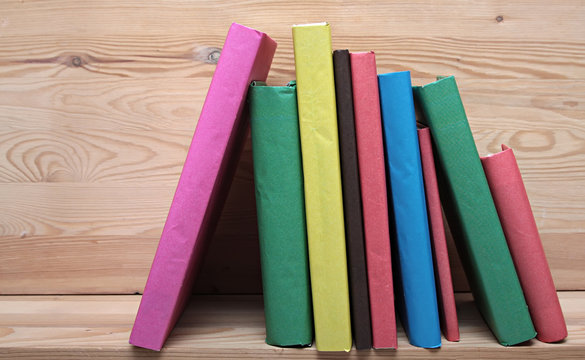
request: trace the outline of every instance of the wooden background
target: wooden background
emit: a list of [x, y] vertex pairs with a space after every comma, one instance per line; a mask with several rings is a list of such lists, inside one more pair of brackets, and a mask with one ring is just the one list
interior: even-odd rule
[[[515, 150], [556, 283], [559, 290], [585, 290], [585, 1], [569, 0], [550, 5], [550, 1], [525, 0], [521, 1], [320, 1], [318, 5], [305, 1], [98, 1], [2, 1], [0, 10], [0, 294], [130, 294], [142, 291], [208, 85], [229, 24], [235, 21], [270, 34], [279, 44], [268, 82], [281, 85], [294, 78], [291, 24], [324, 21], [331, 22], [334, 48], [376, 52], [379, 73], [410, 69], [415, 84], [427, 83], [436, 75], [456, 75], [480, 154], [497, 152], [501, 142], [510, 145]], [[217, 232], [196, 288], [199, 292], [250, 293], [261, 292], [250, 145], [248, 141]], [[466, 288], [460, 269], [455, 262], [455, 284], [460, 291]]]

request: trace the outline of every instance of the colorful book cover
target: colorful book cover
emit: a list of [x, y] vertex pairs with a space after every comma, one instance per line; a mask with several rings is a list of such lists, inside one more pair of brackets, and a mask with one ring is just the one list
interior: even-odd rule
[[435, 276], [441, 326], [445, 338], [449, 341], [459, 341], [460, 337], [452, 279], [444, 224], [435, 167], [430, 128], [423, 128], [418, 130], [418, 134], [427, 204], [427, 212], [431, 234]]
[[348, 265], [352, 329], [356, 350], [372, 348], [372, 330], [370, 316], [366, 262], [364, 246], [364, 235], [357, 148], [353, 101], [350, 56], [348, 50], [334, 50], [333, 56], [337, 109], [342, 182], [347, 258]]
[[430, 127], [437, 152], [437, 171], [441, 201], [477, 305], [486, 322], [500, 343], [504, 345], [513, 345], [529, 340], [536, 335], [492, 198], [454, 77], [450, 76], [421, 87], [415, 87], [414, 92], [423, 114], [420, 122]]
[[131, 344], [155, 350], [160, 350], [180, 315], [189, 297], [203, 254], [212, 235], [228, 191], [247, 133], [247, 122], [243, 120], [242, 113], [249, 84], [253, 80], [266, 80], [277, 44], [265, 34], [235, 23], [230, 28], [223, 47], [222, 53], [211, 82], [160, 240], [129, 340]]
[[326, 23], [294, 25], [292, 30], [297, 84], [297, 94], [304, 181], [306, 215], [316, 348], [323, 351], [349, 351], [352, 346], [352, 341], [343, 206], [335, 92], [330, 26]]
[[266, 342], [271, 345], [284, 346], [302, 346], [311, 345], [313, 338], [313, 327], [307, 246], [300, 140], [297, 108], [296, 85], [294, 81], [285, 86], [267, 86], [260, 82], [253, 82], [248, 94], [253, 153], [254, 175], [257, 215], [259, 234], [266, 330]]
[[482, 163], [495, 205], [519, 279], [537, 335], [537, 339], [544, 342], [557, 342], [567, 337], [567, 329], [552, 277], [522, 178], [513, 150], [502, 144], [502, 152], [481, 158]]
[[390, 188], [394, 231], [395, 235], [394, 266], [397, 289], [395, 295], [403, 326], [412, 345], [427, 348], [441, 347], [441, 339], [430, 238], [424, 189], [410, 74], [411, 73], [407, 71], [378, 75], [381, 108], [388, 174], [388, 188]]
[[350, 53], [355, 125], [363, 214], [369, 295], [372, 328], [373, 348], [397, 348], [397, 340], [391, 254], [385, 167], [381, 117], [375, 54], [372, 52]]

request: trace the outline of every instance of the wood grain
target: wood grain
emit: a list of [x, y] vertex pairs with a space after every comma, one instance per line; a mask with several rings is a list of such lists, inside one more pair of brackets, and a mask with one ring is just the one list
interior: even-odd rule
[[[429, 83], [436, 74], [455, 74], [480, 154], [496, 152], [502, 142], [514, 147], [558, 289], [568, 290], [585, 289], [585, 75], [585, 1], [571, 0], [553, 4], [540, 0], [473, 2], [419, 0], [410, 2], [324, 1], [319, 3], [269, 0], [192, 2], [179, 0], [142, 2], [137, 0], [88, 2], [66, 0], [30, 1], [0, 1], [0, 234], [0, 294], [130, 294], [142, 291], [182, 166], [229, 23], [236, 21], [269, 33], [279, 44], [268, 82], [281, 85], [295, 77], [290, 24], [327, 20], [332, 26], [334, 47], [355, 51], [376, 50], [379, 73], [410, 69], [415, 84]], [[261, 292], [250, 142], [248, 142], [197, 286], [197, 292], [254, 293]], [[456, 290], [468, 289], [452, 248]]]
[[192, 300], [160, 353], [133, 347], [127, 343], [140, 296], [68, 296], [0, 297], [0, 358], [12, 359], [29, 358], [58, 359], [69, 358], [147, 358], [168, 359], [200, 357], [205, 358], [246, 358], [255, 359], [276, 357], [302, 359], [349, 358], [380, 358], [385, 357], [417, 359], [473, 359], [524, 358], [539, 359], [562, 358], [580, 358], [585, 351], [585, 315], [583, 311], [585, 296], [583, 292], [563, 292], [559, 295], [569, 331], [569, 338], [561, 344], [546, 344], [533, 340], [520, 346], [506, 347], [499, 345], [480, 317], [469, 294], [457, 294], [456, 299], [461, 331], [461, 342], [443, 342], [442, 348], [430, 350], [409, 345], [404, 332], [399, 328], [397, 350], [352, 351], [346, 354], [317, 352], [314, 347], [301, 349], [272, 347], [264, 343], [265, 336], [263, 311], [261, 298], [257, 296], [198, 296]]
[[[90, 129], [113, 130], [174, 130], [189, 138], [183, 144], [188, 145], [194, 129], [211, 79], [210, 77], [154, 79], [94, 79], [89, 81], [82, 79], [52, 79], [0, 78], [0, 132], [11, 130], [71, 130]], [[473, 130], [535, 130], [544, 129], [555, 130], [582, 131], [585, 111], [585, 80], [500, 79], [479, 79], [462, 77], [457, 80]], [[269, 77], [269, 84], [283, 84], [293, 78], [292, 73], [290, 77]], [[419, 85], [430, 82], [433, 78], [415, 77], [412, 82]], [[392, 70], [379, 68], [379, 72]], [[481, 143], [479, 149], [485, 151]]]
[[[32, 235], [121, 234], [148, 233], [161, 226], [179, 175], [189, 137], [187, 133], [143, 131], [114, 132], [102, 130], [72, 131], [27, 131], [10, 132], [0, 135], [0, 148], [5, 154], [4, 165], [0, 167], [0, 198], [6, 205], [2, 211], [6, 220], [1, 223], [0, 235], [18, 235], [24, 231]], [[585, 180], [585, 133], [579, 129], [537, 129], [533, 130], [478, 130], [474, 132], [481, 154], [498, 150], [499, 144], [505, 143], [515, 148], [538, 224], [542, 232], [583, 232], [582, 226], [585, 220], [585, 188], [580, 186]], [[248, 185], [246, 199], [253, 202], [251, 153], [248, 145], [237, 171], [237, 180]], [[128, 221], [131, 212], [136, 219], [144, 218], [143, 226], [132, 227]], [[19, 215], [28, 220], [20, 220], [24, 225], [11, 225], [8, 219]], [[126, 223], [116, 225], [123, 218]]]
[[[2, 241], [3, 253], [0, 265], [0, 294], [134, 294], [143, 292], [149, 270], [158, 243], [159, 237], [119, 236], [81, 236], [71, 237], [49, 236], [34, 236], [26, 238], [14, 237], [5, 237]], [[206, 255], [193, 292], [207, 294], [258, 294], [262, 291], [257, 238], [253, 235], [235, 235], [220, 231], [216, 235]]]
[[[112, 149], [116, 139], [97, 135], [104, 131], [65, 132], [68, 136], [48, 132], [50, 139], [30, 140], [31, 131], [23, 131], [27, 146], [17, 145], [23, 141], [2, 140], [11, 167], [3, 169], [1, 201], [6, 204], [0, 211], [1, 232], [11, 251], [0, 253], [0, 273], [6, 274], [0, 281], [1, 293], [133, 293], [142, 290], [180, 170], [180, 163], [186, 149], [183, 145], [175, 165], [160, 165], [160, 156], [153, 156], [164, 146], [147, 144], [154, 141], [152, 136], [139, 137], [140, 131], [115, 134], [121, 139], [146, 139], [141, 146], [154, 150], [141, 152], [152, 157], [147, 161], [135, 161], [136, 156], [127, 156], [134, 151], [118, 151], [115, 156], [100, 156], [96, 149]], [[585, 270], [585, 252], [582, 225], [585, 221], [585, 203], [574, 201], [583, 196], [583, 189], [577, 186], [582, 181], [584, 151], [570, 147], [571, 141], [564, 140], [565, 153], [554, 155], [560, 150], [539, 151], [545, 157], [531, 157], [533, 149], [515, 146], [535, 213], [558, 289], [584, 289], [582, 274]], [[244, 153], [207, 261], [200, 278], [199, 292], [256, 293], [261, 289], [259, 277], [257, 239], [250, 150], [248, 146]], [[459, 291], [468, 289], [452, 249], [455, 287]], [[512, 131], [497, 131], [498, 136], [486, 144], [512, 143], [517, 133]], [[84, 161], [76, 162], [67, 158], [68, 154], [91, 154]], [[58, 151], [59, 144], [79, 147], [79, 151]], [[92, 241], [95, 237], [101, 239], [98, 257]], [[134, 142], [123, 142], [129, 149], [142, 147]], [[488, 138], [484, 131], [475, 132], [478, 139]], [[125, 274], [117, 278], [113, 275], [118, 267]], [[83, 177], [83, 174], [102, 174], [101, 178]], [[38, 259], [33, 267], [28, 260], [31, 256]], [[116, 166], [105, 166], [100, 160], [112, 162]], [[564, 166], [575, 172], [559, 172]], [[56, 246], [52, 238], [59, 240], [63, 246]], [[128, 255], [119, 252], [125, 245]], [[11, 153], [21, 154], [12, 159]], [[574, 208], [566, 207], [573, 202]], [[43, 132], [34, 132], [35, 137]]]
[[[63, 183], [84, 184], [89, 187], [99, 187], [100, 183], [132, 185], [144, 181], [151, 187], [162, 186], [175, 186], [181, 170], [190, 138], [189, 133], [174, 131], [151, 131], [61, 130], [26, 130], [0, 133], [0, 150], [5, 156], [5, 160], [0, 168], [0, 182], [16, 184], [35, 183], [43, 183], [50, 186]], [[63, 191], [68, 192], [66, 186]]]
[[[131, 36], [126, 34], [79, 37], [61, 35], [44, 35], [15, 36], [3, 40], [3, 51], [0, 55], [0, 78], [53, 78], [90, 79], [109, 78], [210, 78], [213, 71], [214, 56], [219, 52], [225, 35], [220, 32], [203, 36], [199, 33], [174, 35]], [[333, 37], [334, 48], [347, 48], [353, 51], [364, 51], [375, 50], [377, 54], [377, 64], [381, 71], [395, 71], [410, 70], [415, 77], [433, 77], [437, 74], [452, 74], [459, 77], [469, 77], [489, 79], [585, 79], [584, 39], [559, 41], [526, 39], [499, 39], [495, 41], [466, 34], [455, 37], [441, 37], [437, 34], [415, 37], [411, 35], [400, 36], [391, 32], [357, 35], [348, 35]], [[294, 77], [294, 70], [291, 34], [287, 33], [281, 36], [274, 36], [278, 47], [269, 78], [282, 82]], [[288, 30], [290, 23], [280, 25]]]
[[[94, 79], [89, 82], [85, 79], [58, 79], [0, 78], [0, 118], [3, 124], [2, 131], [13, 130], [77, 130], [81, 129], [124, 130], [174, 130], [189, 138], [181, 143], [187, 146], [195, 128], [211, 79], [211, 73], [198, 78], [144, 79]], [[165, 139], [166, 135], [161, 135], [161, 140]]]
[[180, 0], [143, 2], [138, 0], [87, 2], [77, 2], [69, 0], [41, 1], [26, 1], [10, 0], [0, 3], [1, 25], [4, 36], [18, 35], [69, 34], [79, 35], [94, 34], [128, 34], [133, 35], [210, 33], [224, 36], [229, 25], [233, 21], [245, 24], [276, 36], [290, 36], [290, 26], [294, 24], [327, 21], [334, 24], [333, 35], [341, 37], [354, 36], [369, 37], [377, 33], [399, 36], [442, 36], [455, 37], [465, 34], [494, 39], [511, 38], [522, 39], [583, 40], [583, 0], [568, 0], [551, 6], [548, 1], [530, 0], [512, 2], [501, 0], [486, 2], [463, 3], [456, 1], [419, 0], [406, 2], [353, 0], [328, 0], [315, 3], [308, 1], [289, 1], [257, 0], [233, 2], [228, 0], [208, 2], [188, 2]]

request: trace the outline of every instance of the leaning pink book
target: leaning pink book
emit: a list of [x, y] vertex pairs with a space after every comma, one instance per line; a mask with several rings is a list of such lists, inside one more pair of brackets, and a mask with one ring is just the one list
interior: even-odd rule
[[242, 115], [248, 87], [252, 80], [266, 81], [277, 43], [265, 34], [244, 26], [234, 23], [230, 28], [208, 91], [159, 243], [132, 331], [129, 342], [134, 345], [154, 350], [160, 350], [182, 312], [192, 290], [192, 286], [208, 243], [212, 235], [227, 194], [247, 133], [248, 124]]

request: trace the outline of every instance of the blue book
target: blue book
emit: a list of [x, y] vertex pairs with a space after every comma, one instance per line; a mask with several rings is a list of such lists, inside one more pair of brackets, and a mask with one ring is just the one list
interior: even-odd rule
[[402, 72], [382, 74], [378, 76], [387, 172], [391, 229], [392, 233], [392, 249], [396, 289], [395, 296], [397, 308], [404, 328], [411, 344], [417, 346], [427, 348], [436, 348], [441, 346], [440, 328], [436, 292], [422, 171], [411, 83], [410, 72]]

